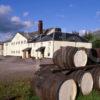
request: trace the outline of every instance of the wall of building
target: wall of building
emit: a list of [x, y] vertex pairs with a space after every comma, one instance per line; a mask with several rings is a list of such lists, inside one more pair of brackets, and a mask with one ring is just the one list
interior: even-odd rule
[[41, 53], [39, 52], [40, 51], [36, 52], [37, 49], [44, 46], [45, 47], [44, 56], [46, 58], [52, 58], [53, 57], [53, 53], [57, 50], [60, 49], [61, 46], [68, 46], [79, 47], [83, 47], [88, 49], [92, 48], [92, 44], [90, 43], [89, 43], [75, 42], [77, 43], [74, 42], [62, 41], [44, 41], [46, 42], [42, 42], [32, 43], [31, 47], [32, 45], [32, 50], [31, 54], [33, 57], [40, 58], [42, 57]]
[[3, 55], [3, 44], [0, 44], [0, 55]]
[[27, 39], [20, 34], [18, 32], [14, 38], [13, 38], [11, 42], [4, 43], [4, 56], [8, 56], [6, 55], [10, 56], [8, 55], [13, 56], [22, 56], [22, 50], [28, 47]]
[[88, 49], [92, 48], [92, 44], [90, 43], [76, 42], [60, 41], [55, 41], [51, 40], [51, 41], [38, 42], [32, 43], [28, 43], [27, 39], [23, 36], [21, 34], [17, 33], [15, 37], [13, 38], [11, 42], [4, 43], [4, 56], [21, 56], [23, 55], [23, 51], [21, 50], [25, 50], [24, 49], [29, 47], [32, 48], [31, 51], [31, 56], [37, 58], [41, 58], [42, 56], [41, 52], [37, 51], [39, 52], [36, 52], [37, 49], [41, 47], [45, 47], [44, 56], [46, 58], [51, 58], [53, 57], [53, 53], [57, 50], [62, 46], [68, 46], [79, 47], [83, 47]]
[[46, 58], [50, 58], [54, 55], [52, 54], [53, 50], [53, 41], [44, 41], [46, 42], [41, 42], [31, 43], [32, 50], [31, 53], [32, 57], [41, 58], [42, 56], [40, 52], [38, 51], [37, 53], [36, 50], [41, 47], [45, 47], [44, 54], [45, 59]]
[[54, 52], [60, 48], [62, 47], [60, 46], [68, 46], [79, 47], [83, 47], [88, 49], [92, 48], [92, 43], [88, 43], [80, 42], [74, 42], [62, 41], [54, 41], [54, 48], [53, 52]]

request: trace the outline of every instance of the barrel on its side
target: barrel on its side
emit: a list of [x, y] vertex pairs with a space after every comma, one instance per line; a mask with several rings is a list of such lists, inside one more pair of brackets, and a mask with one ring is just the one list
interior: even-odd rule
[[89, 52], [88, 59], [88, 63], [89, 65], [96, 64], [100, 64], [100, 48], [92, 48], [94, 49], [90, 49]]
[[82, 67], [86, 65], [87, 63], [87, 55], [86, 50], [82, 48], [71, 47], [67, 46], [69, 47], [62, 47], [55, 52], [53, 58], [53, 60], [54, 64], [58, 66], [62, 69], [68, 68], [67, 69], [74, 67]]
[[82, 94], [85, 95], [87, 95], [91, 93], [93, 88], [93, 81], [92, 74], [89, 72], [88, 72], [81, 70], [78, 70], [74, 71], [67, 76], [68, 77], [73, 78], [78, 85]]
[[65, 77], [66, 76], [60, 73], [54, 74], [49, 71], [40, 71], [40, 73], [38, 72], [37, 76], [36, 74], [35, 82], [36, 92], [40, 97], [41, 100], [75, 100], [77, 92], [77, 87], [75, 81], [72, 79], [68, 79]]
[[95, 90], [99, 90], [100, 92], [100, 68], [99, 67], [93, 68], [88, 71], [91, 72], [91, 73], [93, 77], [94, 85], [93, 86]]

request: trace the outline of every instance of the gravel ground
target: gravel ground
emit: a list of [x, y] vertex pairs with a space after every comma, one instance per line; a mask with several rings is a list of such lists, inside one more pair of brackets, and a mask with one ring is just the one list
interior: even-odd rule
[[38, 68], [38, 65], [36, 65], [36, 61], [31, 59], [23, 60], [21, 58], [15, 57], [0, 57], [0, 81], [4, 81], [15, 80], [21, 80], [33, 78], [35, 72]]

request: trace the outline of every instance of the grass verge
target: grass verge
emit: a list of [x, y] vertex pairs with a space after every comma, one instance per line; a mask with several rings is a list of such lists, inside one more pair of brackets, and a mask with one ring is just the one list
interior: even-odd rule
[[[40, 100], [38, 96], [36, 96], [36, 94], [34, 90], [34, 88], [33, 90], [30, 84], [30, 81], [15, 81], [17, 82], [13, 82], [7, 83], [8, 82], [0, 83], [0, 100], [5, 100], [11, 98], [16, 98], [13, 100]], [[86, 96], [84, 96], [80, 93], [77, 97], [76, 100], [100, 100], [100, 93], [96, 91], [93, 91], [90, 95]]]
[[38, 95], [37, 97], [35, 91], [33, 91], [32, 87], [31, 89], [30, 81], [15, 81], [17, 82], [5, 83], [0, 83], [0, 100], [11, 99], [12, 98], [16, 98], [13, 100], [39, 100], [39, 99]]

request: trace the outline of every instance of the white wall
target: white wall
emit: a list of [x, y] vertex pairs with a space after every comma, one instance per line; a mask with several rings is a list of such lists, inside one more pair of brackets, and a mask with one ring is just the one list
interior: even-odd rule
[[88, 49], [92, 48], [92, 43], [88, 43], [80, 42], [74, 42], [62, 41], [54, 41], [54, 48], [53, 52], [54, 52], [60, 48], [62, 47], [60, 46], [68, 46], [79, 47], [83, 47]]
[[51, 58], [53, 54], [52, 55], [53, 49], [53, 41], [44, 41], [46, 42], [41, 42], [31, 43], [32, 49], [31, 54], [33, 57], [40, 58], [42, 57], [41, 53], [38, 51], [37, 53], [36, 50], [41, 47], [45, 47], [44, 56], [45, 57], [47, 58]]
[[45, 47], [44, 56], [44, 57], [48, 58], [52, 58], [53, 57], [53, 53], [57, 50], [62, 46], [68, 46], [79, 47], [83, 47], [88, 49], [92, 48], [92, 44], [90, 43], [76, 42], [61, 41], [51, 41], [53, 40], [49, 41], [39, 42], [32, 43], [28, 43], [26, 38], [20, 34], [18, 33], [17, 33], [14, 38], [13, 38], [11, 42], [5, 43], [4, 44], [4, 56], [10, 55], [11, 56], [21, 56], [23, 55], [22, 50], [28, 47], [31, 47], [32, 48], [31, 53], [31, 55], [32, 57], [41, 58], [41, 56], [42, 56], [40, 52], [36, 52], [37, 49], [43, 46]]
[[22, 56], [22, 50], [28, 47], [27, 39], [23, 36], [21, 34], [17, 33], [14, 38], [13, 38], [11, 42], [5, 43], [4, 44], [4, 56], [10, 55], [13, 56]]

